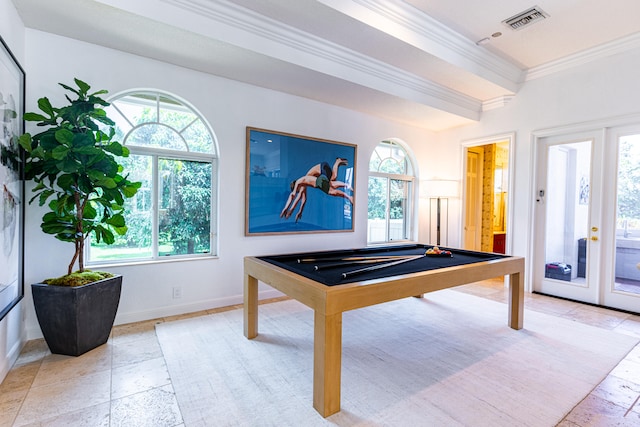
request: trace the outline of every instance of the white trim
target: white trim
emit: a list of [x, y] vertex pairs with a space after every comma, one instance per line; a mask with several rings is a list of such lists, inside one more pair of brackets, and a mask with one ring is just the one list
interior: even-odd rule
[[382, 0], [319, 0], [320, 2], [373, 27], [378, 28], [390, 35], [441, 59], [508, 90], [514, 92], [518, 91], [524, 71], [512, 63], [485, 49], [477, 46], [476, 43], [458, 33], [411, 5], [404, 2], [393, 2]]
[[[317, 71], [396, 96], [402, 96], [417, 102], [474, 120], [479, 120], [481, 105], [479, 100], [371, 57], [256, 13], [250, 10], [226, 1], [190, 0], [161, 0], [171, 5], [194, 13], [245, 33], [244, 40], [240, 38], [234, 39], [234, 44], [250, 50], [260, 49], [259, 53], [264, 55], [267, 49], [266, 43], [273, 43], [281, 49], [271, 49], [269, 56], [308, 68], [313, 66]], [[260, 43], [250, 45], [246, 40], [248, 35], [259, 38]], [[470, 69], [478, 68], [478, 64], [469, 64]], [[514, 83], [510, 81], [508, 90], [513, 90]], [[471, 53], [465, 51], [465, 62]], [[412, 94], [407, 93], [406, 89], [411, 90]]]
[[524, 79], [525, 82], [543, 77], [576, 67], [613, 55], [626, 52], [630, 50], [640, 48], [640, 33], [636, 33], [631, 35], [571, 55], [534, 67], [527, 70]]
[[397, 240], [390, 240], [388, 235], [389, 227], [387, 226], [386, 234], [387, 238], [384, 242], [375, 241], [371, 243], [368, 239], [368, 219], [367, 222], [367, 245], [396, 244], [411, 242], [415, 242], [419, 240], [419, 204], [418, 163], [413, 151], [407, 143], [399, 138], [393, 137], [389, 137], [381, 140], [374, 148], [368, 158], [367, 165], [369, 165], [372, 157], [379, 145], [387, 141], [395, 144], [401, 147], [405, 153], [407, 157], [411, 167], [413, 175], [392, 174], [375, 171], [367, 170], [367, 183], [370, 177], [375, 176], [390, 179], [396, 179], [406, 181], [411, 183], [411, 196], [412, 210], [408, 234], [410, 239], [400, 242]]
[[[461, 220], [459, 224], [460, 229], [459, 234], [463, 243], [464, 220], [464, 212], [463, 208], [466, 197], [466, 186], [464, 185], [466, 172], [466, 157], [465, 153], [468, 148], [490, 144], [507, 140], [509, 148], [509, 173], [508, 182], [509, 190], [507, 194], [507, 215], [505, 253], [511, 253], [513, 248], [514, 198], [516, 162], [516, 131], [512, 132], [462, 141], [461, 146], [462, 153], [461, 158], [462, 163], [461, 170], [462, 175], [461, 180], [461, 199], [459, 216]], [[525, 279], [525, 288], [527, 291], [529, 281]]]
[[515, 97], [515, 95], [505, 95], [499, 97], [484, 101], [483, 100], [482, 107], [483, 112], [494, 109], [501, 108], [505, 106], [511, 102]]
[[630, 114], [581, 122], [549, 128], [544, 128], [532, 131], [532, 143], [535, 143], [537, 138], [540, 138], [552, 136], [557, 136], [565, 134], [598, 130], [605, 128], [624, 126], [640, 123], [640, 113], [633, 113]]

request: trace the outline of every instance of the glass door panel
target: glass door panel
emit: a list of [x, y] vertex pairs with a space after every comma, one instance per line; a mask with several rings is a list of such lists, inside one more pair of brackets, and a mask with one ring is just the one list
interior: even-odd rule
[[592, 193], [592, 184], [601, 169], [593, 167], [593, 154], [601, 142], [597, 137], [582, 137], [575, 135], [571, 137], [558, 137], [542, 138], [538, 147], [538, 156], [540, 168], [536, 198], [536, 221], [534, 239], [534, 291], [592, 303], [596, 303], [598, 299], [598, 281], [600, 273], [598, 262], [589, 262], [589, 259], [598, 259], [599, 227], [599, 209], [601, 205], [597, 196]]
[[537, 183], [534, 244], [534, 291], [640, 313], [640, 126], [629, 126], [563, 136], [547, 137], [538, 139], [537, 154], [540, 174]]
[[621, 137], [618, 142], [618, 147], [617, 210], [615, 240], [615, 281], [614, 290], [636, 294], [640, 294], [640, 134]]
[[580, 241], [584, 241], [588, 235], [589, 203], [589, 175], [591, 160], [591, 141], [573, 143], [550, 146], [548, 150], [548, 161], [546, 195], [545, 265], [545, 278], [557, 280], [559, 285], [567, 282], [573, 285], [585, 286], [586, 271], [585, 267], [586, 259], [580, 259], [579, 252]]

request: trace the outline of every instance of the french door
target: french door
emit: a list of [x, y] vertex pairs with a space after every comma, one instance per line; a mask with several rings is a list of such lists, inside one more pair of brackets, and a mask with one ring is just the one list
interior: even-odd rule
[[[640, 263], [640, 241], [640, 139], [640, 128], [619, 128], [538, 138], [536, 142], [536, 159], [537, 169], [535, 195], [533, 260], [533, 287], [535, 291], [586, 302], [640, 312]], [[634, 233], [639, 242], [634, 251]]]

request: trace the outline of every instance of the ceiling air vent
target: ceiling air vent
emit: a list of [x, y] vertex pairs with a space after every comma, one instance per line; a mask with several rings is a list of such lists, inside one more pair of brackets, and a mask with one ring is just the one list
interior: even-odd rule
[[548, 17], [549, 15], [537, 6], [535, 6], [527, 10], [511, 17], [503, 21], [502, 22], [510, 27], [515, 30], [519, 30], [536, 22], [544, 19]]

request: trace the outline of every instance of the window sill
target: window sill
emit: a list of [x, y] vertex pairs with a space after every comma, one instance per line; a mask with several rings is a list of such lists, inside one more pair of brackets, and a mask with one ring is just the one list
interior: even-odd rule
[[107, 262], [109, 261], [87, 264], [87, 268], [92, 269], [123, 267], [127, 267], [145, 265], [167, 263], [186, 262], [210, 260], [220, 258], [216, 255], [204, 255], [200, 256], [195, 256], [175, 257], [154, 259], [136, 260], [131, 260], [119, 262]]

